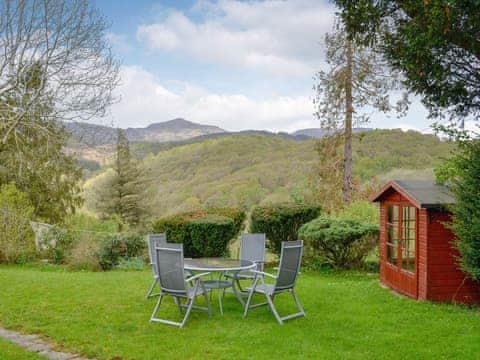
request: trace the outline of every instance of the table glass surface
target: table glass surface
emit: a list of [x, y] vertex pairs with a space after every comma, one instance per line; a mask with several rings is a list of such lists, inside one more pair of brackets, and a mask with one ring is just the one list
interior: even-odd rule
[[184, 265], [185, 269], [191, 270], [206, 271], [224, 271], [245, 270], [252, 269], [256, 267], [256, 265], [253, 261], [223, 258], [196, 258], [194, 259], [184, 259]]

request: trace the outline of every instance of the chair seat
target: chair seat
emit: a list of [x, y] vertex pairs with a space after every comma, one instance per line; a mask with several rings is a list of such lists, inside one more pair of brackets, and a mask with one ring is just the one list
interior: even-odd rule
[[[275, 285], [271, 284], [258, 284], [255, 288], [255, 292], [264, 294], [268, 295], [272, 295], [273, 294], [275, 289]], [[248, 287], [247, 290], [250, 291], [251, 291], [252, 287]]]
[[[194, 294], [194, 287], [187, 286], [187, 295], [189, 298], [193, 298]], [[203, 288], [199, 286], [197, 290], [196, 296], [203, 295], [204, 293], [204, 292]], [[205, 292], [209, 293], [207, 292], [209, 291], [207, 288]]]

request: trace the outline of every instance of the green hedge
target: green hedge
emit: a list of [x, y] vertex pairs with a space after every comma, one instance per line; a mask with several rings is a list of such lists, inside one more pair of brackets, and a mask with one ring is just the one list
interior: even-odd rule
[[244, 211], [226, 208], [222, 209], [217, 208], [213, 209], [184, 213], [160, 219], [153, 224], [152, 229], [154, 233], [165, 233], [169, 242], [179, 243], [183, 243], [185, 256], [190, 257], [211, 257], [222, 256], [226, 254], [228, 243], [241, 231], [245, 217]]
[[320, 206], [314, 205], [292, 204], [279, 204], [277, 205], [255, 207], [252, 211], [251, 216], [250, 232], [254, 233], [265, 233], [268, 240], [268, 245], [271, 250], [280, 255], [282, 241], [293, 241], [298, 239], [298, 231], [301, 226], [307, 222], [319, 216], [321, 211]]
[[328, 264], [335, 268], [340, 268], [347, 269], [358, 268], [362, 266], [366, 257], [377, 245], [379, 230], [378, 225], [374, 225], [354, 220], [336, 219], [325, 217], [320, 217], [302, 226], [299, 231], [299, 237], [306, 241], [307, 248]]

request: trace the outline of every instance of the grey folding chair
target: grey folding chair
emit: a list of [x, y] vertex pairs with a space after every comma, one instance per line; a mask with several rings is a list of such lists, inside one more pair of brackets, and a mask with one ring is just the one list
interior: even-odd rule
[[[265, 249], [266, 237], [264, 233], [253, 233], [249, 234], [245, 233], [241, 235], [240, 252], [240, 260], [247, 260], [255, 262], [257, 266], [255, 270], [263, 271], [265, 259]], [[241, 293], [249, 293], [243, 289], [239, 280], [254, 280], [255, 275], [248, 271], [241, 271], [243, 272], [231, 273], [227, 273], [223, 276], [227, 278], [232, 278]]]
[[[210, 317], [212, 316], [208, 293], [203, 283], [200, 278], [211, 273], [203, 273], [185, 278], [184, 267], [183, 244], [175, 244], [165, 243], [156, 248], [156, 264], [159, 277], [159, 281], [161, 292], [158, 300], [150, 319], [151, 322], [159, 322], [165, 324], [183, 327], [189, 318], [192, 309], [207, 311]], [[158, 318], [157, 314], [163, 299], [167, 295], [173, 296], [178, 307], [181, 313], [186, 309], [183, 320], [179, 322]], [[202, 307], [194, 306], [195, 299], [202, 294], [205, 298], [207, 307]], [[187, 299], [186, 304], [182, 304], [182, 299]]]
[[[287, 242], [282, 242], [280, 261], [277, 276], [257, 270], [250, 271], [255, 274], [255, 279], [250, 291], [244, 313], [244, 317], [246, 317], [250, 309], [265, 305], [268, 305], [280, 325], [287, 320], [303, 316], [306, 316], [301, 304], [295, 294], [294, 290], [300, 269], [303, 246], [303, 241], [289, 241]], [[299, 312], [282, 317], [278, 313], [273, 302], [275, 296], [283, 292], [290, 292]], [[252, 305], [252, 300], [255, 293], [261, 294], [265, 296], [268, 302]], [[265, 276], [275, 280], [275, 284], [267, 284], [265, 281]]]
[[159, 295], [159, 293], [153, 294], [153, 290], [158, 283], [158, 275], [156, 263], [156, 253], [155, 248], [161, 244], [166, 244], [166, 233], [160, 233], [158, 234], [149, 234], [147, 238], [148, 246], [148, 250], [150, 262], [150, 266], [152, 267], [153, 276], [153, 280], [151, 285], [146, 295], [146, 299]]

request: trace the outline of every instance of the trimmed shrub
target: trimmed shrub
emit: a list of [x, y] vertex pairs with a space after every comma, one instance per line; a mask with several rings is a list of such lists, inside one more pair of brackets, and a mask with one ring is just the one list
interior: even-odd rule
[[304, 224], [319, 216], [321, 211], [321, 207], [316, 205], [294, 204], [278, 204], [280, 205], [262, 206], [257, 206], [252, 210], [251, 217], [250, 231], [254, 233], [265, 233], [268, 240], [268, 247], [277, 254], [280, 254], [282, 241], [291, 241], [298, 240], [298, 230]]
[[0, 262], [11, 263], [24, 263], [33, 256], [35, 250], [34, 235], [29, 222], [33, 213], [33, 207], [27, 198], [25, 194], [20, 191], [12, 184], [7, 184], [0, 187]]
[[147, 247], [147, 243], [142, 235], [130, 233], [121, 233], [117, 234], [110, 234], [105, 236], [100, 243], [98, 252], [99, 264], [103, 270], [108, 270], [117, 266], [122, 259], [127, 259], [139, 257], [142, 257], [146, 251]]
[[213, 214], [222, 216], [233, 219], [234, 224], [236, 233], [240, 233], [244, 226], [244, 222], [246, 218], [246, 215], [244, 211], [240, 209], [236, 208], [209, 208], [207, 211], [208, 214]]
[[152, 228], [155, 233], [165, 233], [169, 242], [178, 243], [183, 243], [185, 256], [190, 257], [213, 257], [226, 255], [227, 251], [228, 243], [241, 231], [245, 215], [242, 211], [235, 209], [218, 209], [213, 209], [184, 213], [160, 219], [154, 223]]
[[331, 266], [335, 268], [349, 269], [360, 268], [363, 264], [366, 257], [377, 245], [379, 232], [378, 225], [374, 225], [353, 220], [340, 219], [336, 219], [325, 217], [320, 217], [302, 226], [299, 231], [299, 237], [306, 241], [308, 249], [318, 256]]

